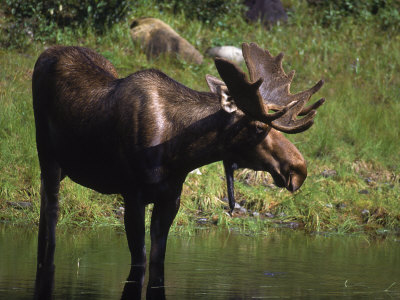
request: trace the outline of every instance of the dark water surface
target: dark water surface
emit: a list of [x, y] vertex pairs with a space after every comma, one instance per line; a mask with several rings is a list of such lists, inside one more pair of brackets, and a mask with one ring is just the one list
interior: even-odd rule
[[[361, 236], [339, 236], [307, 235], [301, 232], [287, 231], [278, 231], [262, 237], [251, 237], [225, 231], [209, 231], [201, 230], [194, 236], [170, 236], [168, 244], [165, 277], [165, 291], [167, 299], [258, 299], [281, 298], [325, 299], [339, 297], [375, 299], [400, 299], [400, 238], [390, 237], [383, 241], [370, 240]], [[73, 231], [66, 231], [59, 229], [57, 233], [56, 263], [54, 299], [120, 299], [130, 267], [130, 257], [124, 233], [108, 229]], [[36, 251], [36, 228], [0, 226], [0, 299], [32, 299], [34, 291]]]

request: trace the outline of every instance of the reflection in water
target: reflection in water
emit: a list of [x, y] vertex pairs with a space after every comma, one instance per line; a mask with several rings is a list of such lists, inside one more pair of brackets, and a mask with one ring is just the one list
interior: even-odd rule
[[141, 266], [131, 266], [130, 272], [128, 277], [125, 283], [121, 298], [121, 299], [125, 300], [132, 299], [141, 299], [142, 290], [145, 274], [145, 267]]
[[[146, 288], [150, 277], [154, 276], [153, 282], [157, 282], [164, 272], [156, 266], [149, 267], [145, 274], [143, 267], [129, 267], [130, 256], [124, 233], [108, 229], [65, 232], [59, 227], [57, 234], [57, 245], [55, 257], [56, 270], [44, 270], [36, 279], [36, 291], [39, 299], [49, 299], [53, 287], [53, 299], [146, 299], [146, 291], [149, 299], [161, 299], [165, 296], [168, 300], [179, 299], [244, 299], [274, 297], [279, 298], [326, 298], [337, 297], [400, 298], [400, 243], [396, 237], [391, 237], [382, 242], [369, 240], [364, 237], [306, 235], [300, 232], [282, 231], [255, 238], [222, 231], [201, 231], [193, 237], [169, 236], [165, 266], [165, 282], [159, 288]], [[37, 231], [24, 228], [0, 226], [0, 299], [32, 299], [35, 289]]]
[[[55, 268], [54, 264], [53, 266], [47, 267], [41, 266], [37, 269], [36, 274], [34, 296], [34, 300], [48, 300], [53, 299]], [[122, 293], [121, 299], [125, 300], [129, 299], [136, 300], [140, 300], [142, 295], [142, 289], [146, 270], [145, 266], [138, 266], [132, 265]], [[146, 294], [146, 299], [157, 300], [161, 300], [165, 299], [164, 274], [164, 264], [150, 264], [149, 269], [149, 281]]]
[[[162, 300], [165, 299], [164, 273], [164, 269], [163, 265], [158, 264], [154, 264], [149, 266], [149, 282], [146, 293], [146, 299]], [[121, 297], [121, 300], [136, 299], [141, 299], [142, 289], [144, 278], [145, 272], [145, 268], [142, 267], [132, 266]]]
[[36, 275], [35, 284], [34, 299], [37, 300], [45, 300], [52, 299], [54, 287], [54, 282], [55, 266], [52, 266], [48, 268], [41, 268], [37, 270]]

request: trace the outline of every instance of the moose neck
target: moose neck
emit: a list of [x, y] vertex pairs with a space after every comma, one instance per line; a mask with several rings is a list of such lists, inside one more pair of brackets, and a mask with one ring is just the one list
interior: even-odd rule
[[[244, 118], [238, 118], [236, 115], [230, 114], [221, 109], [217, 95], [212, 93], [196, 93], [199, 100], [196, 106], [191, 108], [193, 111], [191, 117], [190, 124], [182, 129], [177, 133], [176, 138], [180, 142], [176, 149], [181, 151], [181, 156], [176, 158], [183, 163], [182, 165], [187, 166], [189, 170], [217, 161], [222, 160], [236, 147], [242, 143], [241, 137], [246, 129], [249, 122]], [[170, 143], [174, 146], [175, 142], [173, 138]], [[187, 115], [186, 110], [182, 110], [182, 113]]]
[[[137, 125], [133, 126], [134, 131], [128, 134], [134, 139], [127, 142], [138, 149], [135, 145], [141, 145], [137, 157], [147, 157], [139, 161], [135, 160], [131, 163], [139, 164], [141, 168], [147, 170], [148, 178], [158, 181], [173, 173], [179, 172], [183, 174], [203, 165], [222, 160], [243, 144], [248, 143], [248, 131], [251, 121], [237, 112], [230, 114], [224, 111], [221, 107], [219, 96], [215, 93], [194, 91], [178, 83], [159, 71], [153, 70], [145, 70], [131, 75], [129, 80], [130, 94], [134, 95], [134, 99], [130, 96], [129, 107], [124, 106], [124, 112], [131, 110], [131, 117], [126, 118], [134, 121]], [[153, 86], [152, 90], [142, 88], [143, 87]]]

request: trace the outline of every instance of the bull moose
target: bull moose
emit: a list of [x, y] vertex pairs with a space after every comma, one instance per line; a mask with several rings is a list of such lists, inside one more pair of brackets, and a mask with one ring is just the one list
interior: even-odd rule
[[254, 43], [242, 45], [244, 59], [250, 74], [250, 81], [238, 66], [227, 60], [215, 58], [215, 65], [222, 80], [207, 74], [206, 80], [211, 92], [201, 92], [193, 90], [175, 81], [160, 71], [153, 69], [142, 70], [120, 79], [113, 65], [102, 56], [87, 48], [68, 46], [57, 46], [49, 48], [42, 53], [35, 64], [32, 83], [37, 149], [41, 172], [41, 203], [38, 239], [37, 274], [54, 266], [55, 239], [58, 210], [58, 194], [61, 180], [67, 176], [77, 183], [104, 194], [122, 194], [125, 207], [124, 222], [128, 244], [131, 255], [131, 271], [127, 281], [136, 283], [136, 289], [140, 294], [146, 262], [145, 241], [145, 205], [154, 203], [150, 227], [151, 241], [148, 292], [151, 287], [163, 286], [164, 276], [164, 262], [168, 232], [179, 208], [182, 186], [187, 175], [191, 170], [216, 161], [223, 161], [227, 175], [231, 210], [233, 206], [233, 167], [266, 171], [271, 174], [277, 186], [285, 188], [292, 192], [300, 188], [307, 175], [307, 168], [304, 158], [295, 146], [287, 140], [281, 132], [298, 133], [306, 130], [312, 125], [316, 110], [325, 100], [321, 99], [305, 108], [312, 95], [324, 85], [322, 80], [308, 90], [295, 94], [290, 94], [290, 87], [295, 71], [286, 74], [282, 67], [283, 54], [273, 57], [268, 50], [264, 50]]

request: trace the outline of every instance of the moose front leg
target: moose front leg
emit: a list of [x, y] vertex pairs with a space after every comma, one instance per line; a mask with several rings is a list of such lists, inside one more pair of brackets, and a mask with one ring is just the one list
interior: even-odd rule
[[41, 186], [40, 190], [41, 200], [38, 241], [37, 264], [34, 299], [50, 299], [52, 295], [54, 280], [54, 273], [55, 269], [54, 262], [54, 258], [56, 239], [56, 227], [58, 216], [58, 195], [61, 178], [61, 170], [58, 164], [53, 160], [51, 160], [46, 157], [41, 156], [40, 162], [41, 172]]
[[41, 200], [40, 217], [39, 226], [38, 243], [37, 266], [38, 270], [44, 267], [49, 268], [53, 268], [56, 237], [55, 238], [56, 230], [56, 226], [58, 218], [58, 195], [61, 177], [61, 170], [56, 162], [45, 161], [42, 158], [41, 163], [41, 190], [40, 188]]
[[142, 290], [146, 266], [145, 232], [145, 205], [140, 192], [132, 193], [128, 195], [124, 195], [125, 211], [124, 217], [125, 229], [129, 248], [131, 255], [131, 267], [124, 289], [121, 299], [140, 299]]
[[129, 248], [131, 255], [131, 266], [141, 267], [145, 268], [146, 262], [145, 237], [145, 205], [140, 193], [133, 195], [124, 195], [125, 211], [124, 217], [125, 229]]
[[164, 262], [166, 249], [167, 239], [170, 227], [179, 209], [180, 203], [180, 196], [176, 196], [174, 200], [170, 199], [162, 199], [154, 204], [151, 223], [151, 245], [149, 271], [149, 279], [147, 291], [147, 299], [162, 299], [165, 297], [164, 292]]

